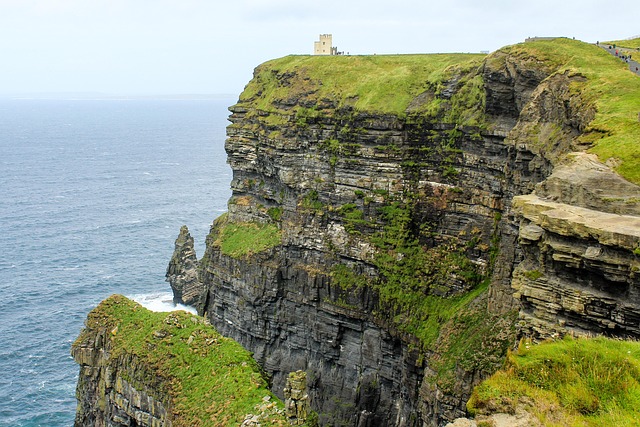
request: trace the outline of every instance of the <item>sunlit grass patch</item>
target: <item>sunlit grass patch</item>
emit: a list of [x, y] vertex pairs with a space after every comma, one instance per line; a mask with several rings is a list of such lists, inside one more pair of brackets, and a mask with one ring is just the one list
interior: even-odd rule
[[280, 229], [274, 223], [242, 222], [229, 222], [226, 214], [217, 219], [211, 231], [212, 244], [218, 246], [223, 254], [236, 258], [242, 257], [262, 252], [280, 244], [282, 240]]

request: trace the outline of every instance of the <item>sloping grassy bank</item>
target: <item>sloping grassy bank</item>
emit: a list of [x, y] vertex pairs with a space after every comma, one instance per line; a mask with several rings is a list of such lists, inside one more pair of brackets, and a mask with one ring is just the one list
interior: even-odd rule
[[640, 343], [602, 338], [588, 339], [567, 339], [535, 345], [526, 340], [521, 342], [517, 351], [508, 354], [504, 368], [476, 388], [467, 406], [473, 415], [488, 415], [496, 413], [515, 413], [519, 407], [535, 415], [545, 426], [564, 427], [639, 426], [640, 420]]
[[640, 48], [640, 38], [632, 38], [634, 39], [618, 40], [602, 42], [601, 43], [601, 44], [611, 45], [615, 44], [617, 48], [618, 47], [633, 49], [637, 49]]
[[583, 76], [587, 79], [581, 82], [575, 81], [571, 90], [596, 107], [597, 112], [594, 120], [590, 123], [581, 139], [592, 144], [590, 151], [594, 153], [604, 162], [609, 160], [617, 172], [631, 182], [640, 184], [640, 78], [628, 70], [627, 65], [609, 54], [597, 46], [569, 39], [557, 39], [550, 41], [538, 41], [510, 46], [499, 50], [510, 55], [523, 58], [534, 57], [548, 65], [552, 65], [559, 73], [569, 72], [570, 74]]

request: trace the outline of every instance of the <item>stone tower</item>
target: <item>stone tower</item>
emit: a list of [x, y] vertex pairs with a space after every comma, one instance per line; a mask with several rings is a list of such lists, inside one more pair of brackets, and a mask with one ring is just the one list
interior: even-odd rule
[[319, 41], [314, 41], [314, 55], [334, 55], [334, 49], [332, 46], [332, 34], [321, 34], [319, 37]]

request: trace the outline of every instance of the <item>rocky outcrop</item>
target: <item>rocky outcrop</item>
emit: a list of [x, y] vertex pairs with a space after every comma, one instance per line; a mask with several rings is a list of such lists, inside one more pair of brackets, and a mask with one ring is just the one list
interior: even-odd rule
[[74, 426], [119, 427], [142, 426], [148, 427], [165, 426], [172, 426], [169, 399], [161, 380], [153, 375], [149, 366], [133, 354], [113, 355], [113, 341], [118, 334], [118, 326], [111, 324], [99, 325], [101, 318], [95, 310], [89, 317], [87, 327], [73, 345], [71, 353], [74, 359], [80, 366], [76, 395], [78, 402]]
[[[587, 148], [582, 136], [597, 113], [594, 105], [576, 89], [587, 78], [571, 69], [560, 72], [552, 60], [505, 49], [475, 64], [447, 68], [438, 81], [425, 74], [421, 92], [401, 95], [411, 97], [402, 113], [359, 108], [357, 95], [343, 96], [349, 88], [335, 87], [331, 77], [312, 75], [313, 62], [288, 67], [289, 58], [260, 66], [237, 104], [232, 106], [226, 148], [233, 175], [228, 214], [213, 225], [198, 272], [203, 289], [197, 307], [223, 334], [233, 337], [252, 352], [260, 365], [271, 375], [273, 390], [283, 390], [290, 372], [306, 371], [309, 400], [322, 425], [440, 426], [465, 414], [465, 404], [474, 386], [498, 367], [507, 348], [516, 341], [515, 317], [520, 317], [520, 332], [542, 337], [577, 331], [638, 337], [637, 305], [630, 301], [637, 295], [637, 187], [623, 180], [590, 156], [569, 153]], [[279, 244], [245, 255], [234, 255], [223, 246], [228, 224], [266, 223], [278, 226]], [[359, 58], [340, 58], [358, 68]]]
[[512, 284], [514, 295], [522, 304], [520, 315], [523, 330], [530, 335], [544, 338], [569, 332], [579, 335], [603, 334], [612, 336], [637, 338], [640, 334], [640, 260], [636, 251], [640, 246], [640, 188], [622, 179], [596, 160], [594, 156], [579, 153], [573, 155], [530, 195], [520, 196], [515, 199], [515, 207], [523, 218], [518, 237], [525, 257], [514, 273]]
[[170, 283], [173, 294], [173, 298], [174, 304], [184, 304], [196, 307], [201, 310], [204, 302], [203, 297], [205, 293], [205, 289], [198, 275], [198, 262], [194, 246], [194, 239], [190, 234], [187, 226], [182, 226], [178, 237], [175, 242], [175, 249], [166, 271], [166, 280]]
[[306, 373], [302, 371], [297, 371], [289, 374], [284, 392], [285, 400], [285, 407], [287, 416], [291, 425], [304, 425], [310, 414], [309, 399], [307, 392], [307, 386]]
[[[125, 357], [114, 362], [108, 359], [108, 350], [103, 346], [108, 341], [103, 334], [98, 334], [92, 342], [86, 342], [75, 348], [72, 354], [75, 360], [81, 367], [77, 389], [78, 406], [74, 426], [99, 426], [118, 427], [143, 426], [150, 427], [163, 426], [168, 427], [172, 424], [166, 408], [166, 396], [162, 396], [161, 387], [155, 388], [148, 381], [147, 366], [134, 357]], [[131, 384], [132, 378], [137, 387]]]

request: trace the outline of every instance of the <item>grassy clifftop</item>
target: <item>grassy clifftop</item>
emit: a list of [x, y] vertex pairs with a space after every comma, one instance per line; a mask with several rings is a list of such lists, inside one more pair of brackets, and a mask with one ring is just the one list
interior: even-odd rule
[[536, 345], [526, 341], [521, 343], [517, 352], [508, 355], [504, 368], [476, 388], [468, 405], [469, 410], [476, 415], [488, 415], [498, 413], [514, 413], [521, 408], [532, 414], [545, 426], [619, 426], [637, 426], [640, 419], [640, 343], [599, 338], [593, 339], [567, 339]]
[[451, 73], [457, 68], [467, 69], [479, 66], [486, 55], [472, 54], [435, 54], [433, 55], [381, 55], [359, 56], [289, 56], [264, 63], [257, 68], [254, 79], [249, 83], [240, 97], [241, 101], [252, 101], [257, 108], [267, 111], [272, 111], [275, 105], [295, 100], [302, 96], [309, 101], [322, 105], [325, 100], [336, 104], [336, 108], [350, 106], [357, 110], [402, 115], [413, 100], [431, 87], [441, 83], [447, 73]]
[[510, 46], [500, 50], [512, 56], [523, 58], [535, 57], [548, 66], [552, 66], [556, 73], [568, 73], [585, 77], [584, 81], [573, 83], [570, 89], [574, 93], [578, 93], [586, 102], [595, 106], [597, 112], [594, 120], [590, 123], [581, 139], [592, 144], [591, 152], [595, 153], [604, 162], [608, 160], [621, 175], [632, 182], [640, 184], [640, 78], [628, 70], [628, 65], [609, 54], [602, 49], [593, 45], [569, 39], [558, 39], [551, 41], [540, 41]]
[[88, 315], [86, 326], [74, 346], [94, 341], [99, 331], [106, 331], [110, 341], [110, 350], [105, 352], [113, 369], [119, 369], [117, 362], [131, 355], [148, 369], [151, 377], [145, 382], [145, 386], [158, 385], [160, 394], [168, 396], [172, 402], [165, 402], [173, 413], [172, 426], [239, 426], [249, 414], [261, 414], [260, 423], [264, 426], [284, 426], [288, 424], [284, 415], [283, 404], [270, 392], [258, 366], [249, 353], [236, 342], [219, 334], [200, 317], [181, 311], [166, 313], [151, 312], [138, 304], [122, 296], [114, 295], [104, 301]]
[[[428, 115], [453, 124], [480, 124], [484, 98], [482, 71], [483, 64], [491, 65], [496, 55], [460, 54], [431, 54], [425, 55], [319, 56], [289, 56], [267, 62], [256, 68], [254, 77], [240, 96], [240, 102], [266, 112], [288, 112], [303, 118], [316, 116], [336, 108], [349, 107], [362, 112], [393, 114], [403, 118], [408, 112]], [[597, 113], [581, 138], [603, 162], [608, 161], [624, 177], [635, 184], [640, 182], [640, 78], [629, 71], [623, 62], [613, 57], [597, 46], [569, 39], [558, 39], [519, 44], [503, 48], [497, 51], [527, 62], [528, 66], [539, 66], [549, 73], [567, 73], [584, 77], [583, 81], [574, 81], [570, 90], [582, 98], [584, 104], [594, 106]], [[442, 103], [442, 92], [452, 90], [448, 85], [453, 81], [457, 91], [449, 102]], [[278, 119], [271, 117], [275, 125]]]

